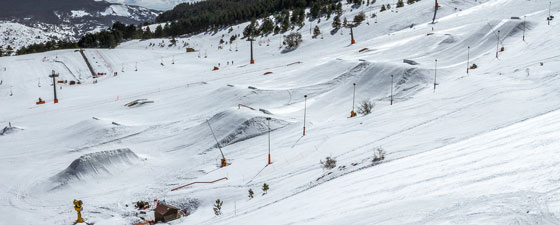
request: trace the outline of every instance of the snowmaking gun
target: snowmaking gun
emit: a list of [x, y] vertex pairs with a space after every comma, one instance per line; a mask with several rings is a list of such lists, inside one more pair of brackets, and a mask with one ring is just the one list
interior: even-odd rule
[[222, 158], [220, 161], [220, 168], [226, 167], [227, 166], [231, 164], [228, 164], [227, 160], [224, 155], [218, 140], [215, 135], [211, 126], [208, 120], [206, 121], [215, 140], [218, 148], [220, 151]]
[[437, 11], [439, 7], [439, 5], [437, 1], [438, 0], [435, 0], [435, 5], [434, 14], [432, 22], [432, 24], [435, 24], [436, 14], [437, 16]]

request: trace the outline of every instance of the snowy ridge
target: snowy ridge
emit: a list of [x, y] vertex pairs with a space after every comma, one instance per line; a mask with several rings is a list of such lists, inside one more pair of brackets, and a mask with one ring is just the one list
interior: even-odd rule
[[57, 189], [73, 181], [86, 179], [105, 174], [113, 174], [123, 168], [134, 164], [140, 161], [140, 158], [133, 152], [129, 149], [115, 149], [117, 150], [104, 151], [86, 154], [75, 160], [64, 170], [52, 177], [51, 180], [55, 186], [51, 189]]

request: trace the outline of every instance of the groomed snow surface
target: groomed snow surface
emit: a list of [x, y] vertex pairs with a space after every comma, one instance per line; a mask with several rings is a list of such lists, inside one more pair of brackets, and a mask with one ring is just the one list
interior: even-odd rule
[[[310, 21], [300, 30], [304, 40], [297, 49], [285, 52], [279, 35], [257, 38], [255, 44], [255, 64], [249, 64], [249, 42], [243, 39], [219, 47], [219, 40], [241, 33], [246, 24], [212, 33], [177, 39], [177, 46], [171, 46], [168, 39], [125, 42], [115, 49], [86, 49], [85, 53], [96, 73], [108, 73], [94, 80], [78, 51], [66, 50], [0, 59], [0, 224], [72, 224], [76, 217], [71, 200], [79, 199], [84, 202], [84, 218], [95, 225], [140, 223], [132, 204], [137, 201], [152, 202], [156, 199], [188, 208], [190, 215], [168, 224], [551, 224], [560, 224], [560, 44], [558, 18], [547, 25], [548, 1], [506, 0], [474, 1], [469, 0], [441, 1], [436, 24], [431, 24], [433, 2], [425, 0], [395, 10], [378, 13], [377, 24], [372, 17], [353, 30], [357, 44], [350, 45], [349, 29], [331, 32], [332, 19], [311, 22], [313, 27], [318, 24], [324, 34], [313, 40], [309, 33]], [[356, 105], [366, 99], [376, 103], [372, 113], [351, 118], [353, 83], [356, 83]], [[53, 104], [51, 80], [47, 77], [53, 70], [60, 74], [59, 80], [80, 81], [79, 85], [57, 84], [58, 104]], [[368, 15], [379, 10], [380, 4], [392, 1], [378, 1], [373, 5], [355, 9], [345, 4], [344, 13], [349, 20], [362, 10]], [[221, 155], [208, 124], [210, 124], [230, 165], [224, 168], [217, 168]], [[320, 162], [328, 156], [337, 159], [337, 167], [331, 170], [322, 168]], [[170, 189], [194, 182], [213, 181], [224, 177], [229, 178], [212, 184], [195, 184], [176, 191]], [[216, 199], [223, 199], [222, 215], [215, 216], [212, 208]], [[386, 151], [385, 159], [374, 164], [372, 160], [378, 147]], [[267, 166], [269, 121], [272, 164]], [[497, 31], [504, 50], [496, 59]], [[466, 73], [467, 57], [479, 67]], [[552, 13], [557, 18], [560, 5], [552, 4]], [[145, 103], [130, 107], [124, 105], [138, 99]], [[435, 58], [437, 62], [437, 88], [434, 92]], [[262, 194], [263, 182], [271, 186], [267, 195]], [[199, 52], [185, 53], [186, 43]], [[40, 96], [47, 103], [42, 105], [34, 104]], [[390, 105], [392, 74], [394, 102]], [[252, 200], [247, 197], [250, 188], [256, 193]], [[418, 64], [403, 63], [404, 58]]]

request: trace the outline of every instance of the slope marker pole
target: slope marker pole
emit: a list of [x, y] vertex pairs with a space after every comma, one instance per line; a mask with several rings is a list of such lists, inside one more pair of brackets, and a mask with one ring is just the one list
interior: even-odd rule
[[499, 49], [500, 35], [500, 30], [498, 30], [497, 33], [497, 45], [496, 54], [496, 58], [498, 58]]
[[526, 27], [526, 16], [524, 16], [523, 29], [523, 41], [525, 41], [525, 37]]
[[467, 65], [467, 75], [469, 74], [470, 62], [470, 46], [468, 46], [468, 52], [467, 56], [468, 54]]
[[303, 134], [302, 136], [305, 136], [306, 126], [306, 103], [307, 95], [304, 95], [304, 115]]
[[436, 83], [437, 79], [437, 59], [435, 59], [435, 63], [434, 78], [434, 90], [433, 92], [435, 93], [437, 82]]
[[547, 19], [548, 23], [549, 26], [550, 24], [551, 19], [552, 21], [551, 12], [551, 0], [549, 3], [549, 15]]
[[268, 163], [270, 166], [271, 162], [271, 145], [270, 136], [271, 130], [270, 125], [271, 117], [267, 117], [266, 119], [268, 122]]
[[353, 83], [353, 102], [352, 111], [354, 111], [355, 105], [355, 94], [356, 90], [355, 92], [356, 88], [356, 83]]
[[394, 77], [395, 76], [391, 75], [391, 80], [392, 78], [391, 85], [391, 92], [390, 105], [392, 105], [393, 101], [393, 87]]

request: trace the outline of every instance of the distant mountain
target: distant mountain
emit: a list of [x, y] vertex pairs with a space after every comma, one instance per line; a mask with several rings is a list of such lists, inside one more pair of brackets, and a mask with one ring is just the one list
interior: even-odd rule
[[135, 5], [158, 10], [168, 10], [174, 8], [176, 5], [187, 2], [196, 2], [200, 0], [107, 0], [108, 2], [125, 4], [130, 5]]
[[[13, 48], [17, 49], [23, 45], [41, 42], [47, 40], [76, 40], [83, 35], [89, 32], [96, 31], [107, 28], [117, 21], [127, 24], [141, 24], [145, 22], [153, 21], [160, 12], [139, 6], [134, 6], [123, 4], [110, 3], [105, 1], [86, 0], [0, 0], [0, 7], [3, 11], [0, 14], [0, 46], [5, 48], [9, 45]], [[17, 24], [26, 25], [21, 26]]]

